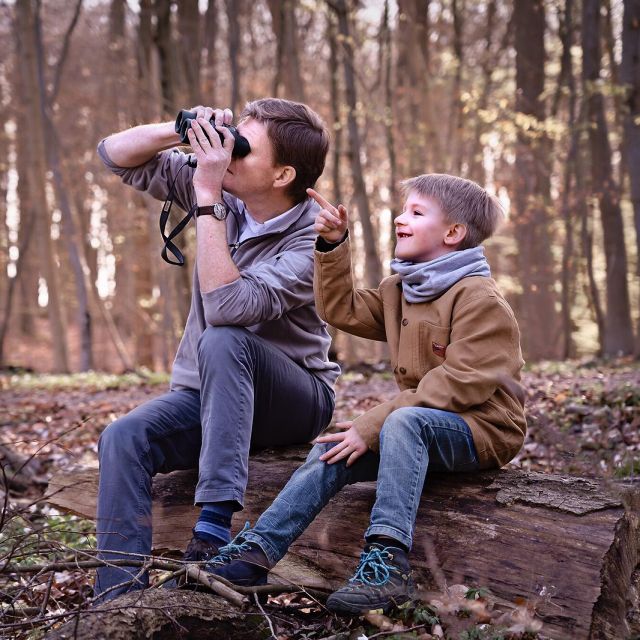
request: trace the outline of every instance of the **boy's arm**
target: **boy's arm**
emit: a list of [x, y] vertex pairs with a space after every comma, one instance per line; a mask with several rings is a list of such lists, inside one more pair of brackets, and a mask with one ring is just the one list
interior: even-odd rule
[[320, 316], [331, 325], [344, 331], [362, 337], [386, 342], [382, 297], [379, 288], [354, 290], [351, 269], [350, 247], [348, 232], [348, 213], [344, 205], [334, 206], [319, 193], [313, 189], [307, 189], [307, 193], [321, 207], [315, 220], [314, 229], [319, 235], [316, 245], [314, 277], [314, 291], [317, 309]]
[[453, 320], [450, 344], [446, 347], [446, 358], [443, 363], [427, 372], [416, 388], [403, 391], [391, 400], [377, 406], [354, 420], [354, 426], [371, 449], [377, 450], [379, 446], [379, 434], [386, 417], [396, 409], [409, 406], [422, 406], [460, 413], [485, 402], [493, 395], [499, 386], [508, 387], [515, 384], [523, 363], [521, 356], [518, 327], [512, 312], [506, 303], [496, 296], [484, 296], [471, 300], [455, 311]]
[[386, 342], [386, 333], [384, 323], [384, 310], [380, 289], [355, 289], [353, 283], [349, 236], [332, 250], [327, 252], [315, 250], [314, 290], [317, 309], [320, 317], [333, 326], [348, 333], [361, 337]]

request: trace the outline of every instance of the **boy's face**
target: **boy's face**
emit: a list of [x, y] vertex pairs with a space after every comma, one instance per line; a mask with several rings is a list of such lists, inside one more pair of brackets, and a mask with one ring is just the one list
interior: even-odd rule
[[403, 211], [394, 221], [397, 241], [395, 252], [395, 257], [402, 260], [413, 262], [425, 262], [430, 261], [456, 249], [445, 241], [453, 224], [447, 222], [439, 205], [434, 199], [421, 195], [415, 191], [410, 191], [406, 200]]

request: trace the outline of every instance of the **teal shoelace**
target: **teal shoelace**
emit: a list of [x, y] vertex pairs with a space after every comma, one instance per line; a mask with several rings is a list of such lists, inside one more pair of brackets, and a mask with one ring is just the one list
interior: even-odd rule
[[252, 550], [248, 542], [242, 539], [243, 535], [250, 527], [250, 523], [247, 521], [241, 531], [226, 545], [218, 549], [218, 554], [209, 561], [206, 565], [221, 565], [230, 563], [234, 559], [238, 557], [243, 552]]
[[350, 584], [361, 583], [370, 586], [383, 586], [388, 582], [391, 576], [391, 571], [396, 569], [392, 565], [388, 565], [387, 560], [392, 556], [386, 548], [373, 547], [367, 552], [362, 552], [360, 558], [359, 564], [354, 575], [349, 581]]

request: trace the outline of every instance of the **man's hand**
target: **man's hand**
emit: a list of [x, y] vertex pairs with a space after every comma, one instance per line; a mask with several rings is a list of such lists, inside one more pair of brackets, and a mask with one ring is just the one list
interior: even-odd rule
[[309, 188], [305, 192], [322, 207], [316, 218], [314, 228], [317, 233], [326, 241], [334, 244], [342, 241], [348, 229], [346, 208], [340, 203], [337, 208], [330, 204], [326, 199], [313, 189]]
[[346, 466], [350, 466], [361, 456], [368, 450], [367, 445], [354, 427], [352, 421], [337, 423], [336, 426], [344, 431], [320, 436], [314, 442], [321, 443], [336, 442], [336, 445], [320, 457], [320, 460], [333, 464], [343, 459], [348, 456]]
[[[231, 123], [233, 115], [230, 109], [221, 110], [198, 106], [193, 109], [199, 116], [193, 120], [187, 134], [192, 148], [197, 160], [197, 167], [193, 177], [193, 184], [199, 206], [206, 206], [222, 200], [222, 182], [230, 162], [235, 140], [229, 129], [220, 125]], [[218, 131], [224, 136], [224, 143], [220, 142]], [[215, 127], [208, 121], [214, 117]]]

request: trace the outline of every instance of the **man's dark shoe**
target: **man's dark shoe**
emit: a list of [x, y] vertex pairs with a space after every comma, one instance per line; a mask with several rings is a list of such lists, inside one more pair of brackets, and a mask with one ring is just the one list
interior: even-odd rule
[[[195, 563], [206, 562], [217, 556], [219, 550], [219, 546], [213, 542], [202, 538], [194, 531], [191, 539], [182, 557], [182, 561], [186, 563]], [[162, 586], [169, 589], [176, 588], [187, 588], [197, 590], [199, 585], [191, 581], [184, 575], [176, 579], [171, 579]]]
[[413, 582], [407, 553], [401, 548], [374, 543], [367, 545], [361, 555], [359, 564], [353, 576], [347, 584], [329, 596], [326, 607], [334, 612], [356, 614], [374, 611], [385, 613], [410, 601], [413, 591]]
[[221, 577], [238, 586], [252, 586], [263, 585], [267, 583], [267, 576], [269, 569], [269, 562], [265, 554], [257, 544], [244, 540], [242, 535], [247, 528], [247, 525], [228, 545], [220, 548], [217, 556], [212, 559], [205, 565], [204, 569], [213, 575]]
[[182, 561], [191, 563], [208, 561], [218, 555], [220, 545], [200, 537], [195, 531], [183, 555]]

